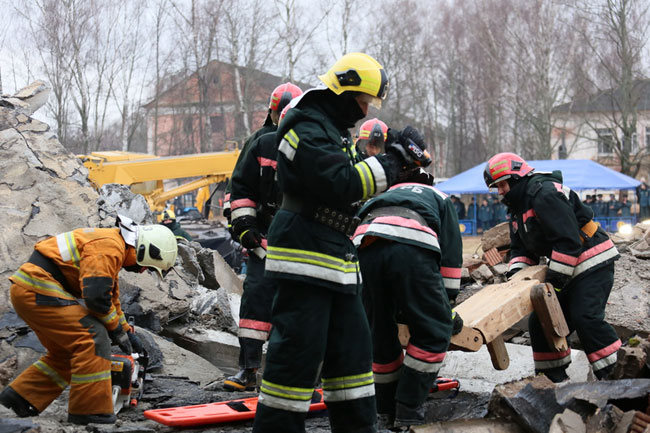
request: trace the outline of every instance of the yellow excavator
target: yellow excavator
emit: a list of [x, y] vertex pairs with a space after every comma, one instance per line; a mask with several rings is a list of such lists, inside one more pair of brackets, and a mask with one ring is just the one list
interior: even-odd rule
[[[113, 183], [127, 185], [135, 193], [143, 195], [154, 212], [164, 210], [166, 202], [176, 197], [209, 185], [227, 180], [231, 175], [240, 152], [238, 148], [232, 151], [182, 155], [178, 156], [160, 157], [151, 154], [117, 151], [93, 152], [89, 155], [77, 155], [89, 171], [89, 179], [97, 190], [106, 183]], [[182, 184], [172, 189], [165, 191], [163, 181], [173, 179], [183, 179], [185, 178], [199, 178]]]

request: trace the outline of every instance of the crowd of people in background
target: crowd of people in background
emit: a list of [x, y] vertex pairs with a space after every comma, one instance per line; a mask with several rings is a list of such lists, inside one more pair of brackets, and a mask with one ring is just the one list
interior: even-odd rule
[[[617, 199], [617, 194], [609, 194], [607, 201], [602, 194], [586, 195], [583, 202], [593, 210], [595, 218], [636, 217], [637, 221], [642, 221], [650, 218], [650, 187], [644, 178], [640, 178], [641, 183], [636, 189], [636, 194], [629, 197], [624, 191]], [[451, 199], [456, 210], [459, 220], [476, 220], [476, 233], [481, 233], [507, 220], [506, 207], [499, 200], [497, 196], [489, 195], [483, 197], [479, 196], [480, 205], [476, 206], [476, 197], [472, 196], [466, 208], [462, 200], [457, 196], [451, 195]]]
[[506, 221], [506, 206], [501, 203], [497, 197], [491, 195], [481, 199], [481, 204], [477, 208], [475, 197], [472, 195], [470, 204], [465, 209], [465, 205], [458, 196], [452, 195], [451, 198], [457, 213], [459, 220], [476, 220], [477, 228], [477, 232], [480, 233], [498, 224]]

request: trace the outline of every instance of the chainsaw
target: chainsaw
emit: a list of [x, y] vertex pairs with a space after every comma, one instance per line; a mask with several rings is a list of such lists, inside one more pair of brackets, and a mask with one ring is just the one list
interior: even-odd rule
[[114, 412], [116, 414], [125, 407], [136, 407], [144, 392], [144, 382], [149, 359], [146, 350], [142, 347], [142, 353], [122, 354], [111, 354], [111, 371], [112, 397]]

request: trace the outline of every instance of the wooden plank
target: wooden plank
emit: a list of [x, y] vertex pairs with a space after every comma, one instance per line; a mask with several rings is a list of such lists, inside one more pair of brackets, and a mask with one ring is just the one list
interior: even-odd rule
[[474, 352], [480, 349], [484, 342], [483, 336], [481, 334], [478, 330], [464, 325], [461, 332], [452, 336], [449, 350], [457, 350]]
[[547, 341], [551, 347], [558, 352], [562, 352], [568, 350], [568, 345], [565, 337], [569, 335], [569, 329], [552, 285], [548, 284], [537, 284], [531, 289], [530, 298], [541, 324]]
[[491, 342], [508, 329], [532, 312], [533, 308], [530, 298], [530, 289], [545, 278], [546, 266], [539, 265], [527, 268], [517, 273], [512, 280], [501, 284], [495, 284], [487, 286], [455, 308], [458, 314], [463, 318], [465, 326], [480, 331], [486, 343]]
[[[449, 350], [456, 350], [474, 352], [478, 351], [484, 343], [482, 334], [478, 330], [464, 326], [460, 333], [452, 336]], [[402, 347], [407, 347], [410, 335], [408, 326], [404, 324], [398, 324], [398, 334]]]
[[486, 345], [491, 358], [492, 364], [496, 370], [504, 370], [508, 368], [509, 364], [509, 356], [503, 339], [500, 335], [488, 343]]
[[215, 251], [213, 255], [215, 271], [215, 276], [220, 286], [230, 293], [241, 295], [243, 294], [243, 282], [219, 253]]

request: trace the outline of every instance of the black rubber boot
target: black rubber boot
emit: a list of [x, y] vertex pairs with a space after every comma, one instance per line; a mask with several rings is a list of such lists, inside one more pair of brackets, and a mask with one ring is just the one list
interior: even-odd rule
[[569, 378], [566, 372], [566, 367], [556, 367], [547, 369], [540, 370], [536, 370], [536, 374], [543, 374], [547, 376], [552, 382], [556, 383], [560, 383], [569, 380]]
[[257, 369], [241, 369], [236, 375], [228, 377], [224, 381], [223, 388], [229, 391], [251, 391], [255, 389], [257, 385]]
[[115, 414], [92, 414], [82, 415], [68, 414], [68, 422], [75, 424], [82, 425], [86, 425], [90, 423], [101, 424], [112, 424], [116, 422], [117, 418]]
[[0, 404], [14, 411], [18, 417], [23, 417], [38, 416], [39, 411], [18, 393], [8, 386], [0, 393]]
[[598, 380], [611, 380], [611, 376], [615, 368], [616, 364], [613, 364], [599, 370], [595, 370], [594, 373]]
[[425, 420], [425, 409], [423, 404], [417, 407], [413, 407], [397, 402], [395, 416], [394, 427], [409, 427], [415, 425], [419, 425], [424, 424]]

